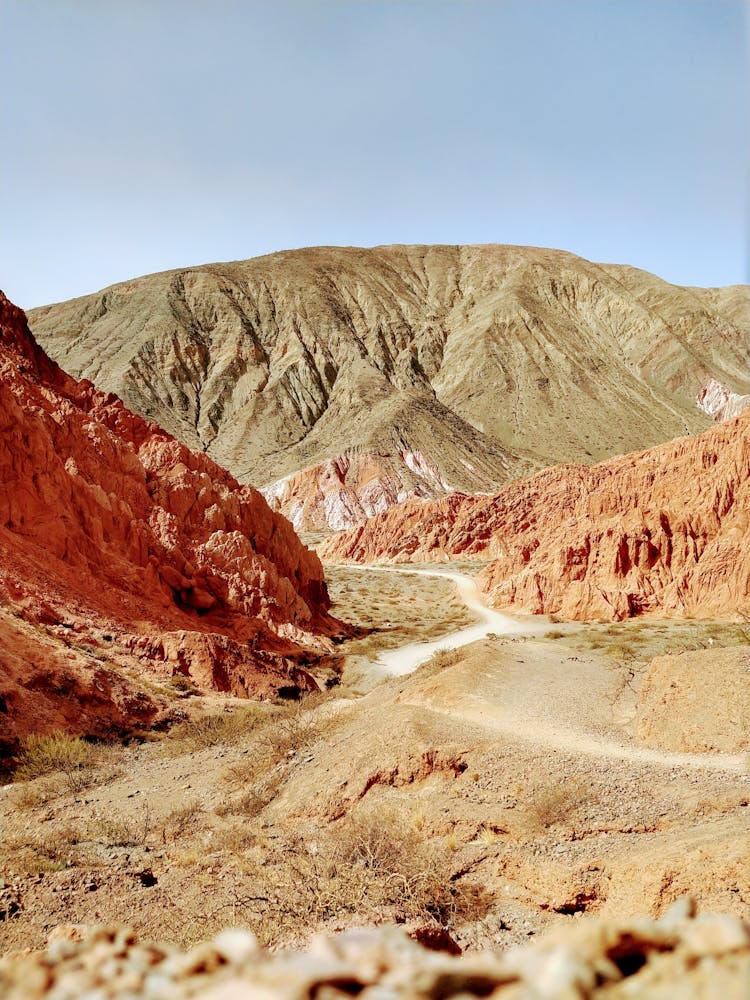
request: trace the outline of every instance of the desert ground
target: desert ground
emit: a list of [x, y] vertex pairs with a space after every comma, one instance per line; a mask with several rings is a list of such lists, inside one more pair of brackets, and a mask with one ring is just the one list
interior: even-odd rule
[[[642, 619], [621, 623], [570, 624], [536, 616], [517, 621], [513, 634], [492, 633], [463, 647], [438, 651], [412, 673], [382, 679], [378, 656], [478, 624], [452, 581], [393, 569], [328, 566], [334, 614], [361, 627], [358, 636], [338, 648], [332, 668], [340, 682], [299, 702], [269, 701], [256, 703], [165, 685], [173, 702], [172, 726], [121, 746], [62, 739], [31, 743], [17, 779], [0, 790], [0, 916], [1, 950], [42, 947], [57, 924], [125, 923], [146, 939], [191, 946], [231, 924], [247, 925], [269, 947], [305, 942], [314, 932], [391, 921], [412, 929], [444, 927], [463, 950], [522, 943], [548, 929], [602, 916], [659, 915], [686, 893], [695, 897], [700, 910], [745, 914], [750, 903], [750, 784], [746, 753], [748, 630], [742, 623]], [[450, 568], [471, 575], [477, 566], [453, 563]]]

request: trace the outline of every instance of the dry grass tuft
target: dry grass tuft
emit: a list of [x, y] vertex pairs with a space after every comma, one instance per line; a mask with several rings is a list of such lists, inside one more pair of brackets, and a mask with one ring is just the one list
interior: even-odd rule
[[582, 805], [593, 801], [590, 788], [582, 782], [567, 782], [543, 784], [534, 789], [523, 813], [523, 822], [524, 832], [531, 835], [544, 832], [552, 827], [571, 822]]
[[91, 744], [78, 737], [72, 737], [60, 731], [45, 735], [31, 734], [22, 741], [17, 764], [13, 777], [15, 783], [34, 782], [36, 787], [27, 785], [22, 789], [20, 785], [14, 792], [14, 802], [19, 808], [28, 810], [39, 804], [43, 804], [66, 792], [78, 792], [93, 785], [112, 780], [122, 772], [122, 768], [116, 764], [117, 748]]
[[168, 736], [163, 742], [166, 752], [175, 755], [202, 750], [220, 745], [236, 744], [243, 740], [268, 719], [268, 710], [257, 703], [248, 702], [247, 705], [235, 706], [230, 710], [219, 713], [197, 715], [178, 724], [171, 729]]
[[71, 790], [78, 790], [86, 786], [87, 771], [93, 766], [93, 747], [78, 737], [71, 737], [59, 731], [47, 735], [31, 734], [22, 741], [14, 777], [17, 781], [26, 781], [56, 773], [64, 774]]

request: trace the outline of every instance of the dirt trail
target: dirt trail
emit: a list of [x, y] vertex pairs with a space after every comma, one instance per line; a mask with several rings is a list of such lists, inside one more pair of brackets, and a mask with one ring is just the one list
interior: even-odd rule
[[414, 642], [380, 653], [374, 664], [384, 675], [402, 676], [411, 673], [428, 660], [439, 650], [460, 648], [485, 637], [490, 633], [506, 635], [511, 634], [535, 635], [542, 631], [540, 626], [527, 623], [489, 608], [481, 599], [478, 587], [471, 578], [463, 574], [451, 571], [407, 569], [373, 566], [352, 566], [346, 568], [359, 569], [365, 572], [382, 572], [434, 577], [451, 580], [455, 583], [459, 595], [467, 607], [479, 620], [477, 624], [466, 627], [429, 641]]
[[[542, 642], [525, 647], [535, 658], [521, 668], [470, 659], [464, 670], [453, 671], [451, 690], [436, 701], [434, 690], [424, 699], [425, 706], [453, 718], [462, 718], [510, 738], [560, 752], [673, 768], [742, 774], [745, 768], [744, 755], [668, 752], [632, 744], [613, 737], [626, 736], [614, 722], [608, 691], [607, 667], [595, 659], [565, 663], [557, 650], [549, 650]], [[481, 619], [479, 623], [428, 642], [411, 643], [380, 654], [373, 666], [387, 675], [405, 675], [412, 672], [439, 650], [459, 648], [485, 638], [488, 634], [538, 636], [546, 627], [518, 620], [486, 606], [474, 581], [466, 575], [449, 571], [363, 566], [364, 571], [445, 577], [454, 581], [465, 605]]]

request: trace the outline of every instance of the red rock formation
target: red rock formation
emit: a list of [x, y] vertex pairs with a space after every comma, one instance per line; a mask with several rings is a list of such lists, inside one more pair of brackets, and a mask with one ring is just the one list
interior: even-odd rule
[[[394, 455], [363, 450], [343, 454], [279, 480], [261, 490], [272, 509], [287, 516], [298, 530], [323, 531], [348, 529], [404, 500], [418, 498], [430, 498], [444, 494], [450, 488], [437, 464], [421, 452], [402, 449]], [[476, 475], [475, 480], [481, 483], [481, 477]]]
[[[73, 380], [48, 358], [31, 337], [24, 314], [0, 294], [0, 600], [7, 614], [0, 623], [6, 642], [0, 653], [0, 705], [6, 742], [32, 724], [27, 714], [35, 709], [26, 682], [39, 673], [33, 657], [51, 662], [46, 638], [68, 634], [99, 644], [103, 631], [121, 649], [162, 676], [186, 673], [201, 685], [238, 694], [261, 693], [285, 685], [314, 683], [297, 662], [326, 645], [325, 635], [334, 628], [320, 560], [300, 543], [290, 523], [272, 512], [256, 489], [240, 486], [229, 473], [126, 409], [117, 397], [96, 391], [89, 382]], [[71, 653], [76, 663], [67, 693], [82, 706], [92, 679], [80, 673], [87, 664]], [[69, 711], [50, 710], [48, 728], [61, 721], [72, 724]], [[43, 633], [20, 635], [21, 621], [47, 630]], [[22, 704], [26, 721], [18, 722]], [[90, 730], [82, 718], [79, 731]]]
[[496, 606], [514, 606], [536, 613], [559, 613], [569, 618], [621, 618], [646, 613], [724, 616], [750, 615], [750, 410], [696, 437], [687, 437], [593, 466], [559, 466], [511, 484], [492, 497], [453, 495], [437, 501], [407, 503], [331, 540], [324, 549], [327, 559], [419, 561], [470, 558], [489, 561], [480, 579]]

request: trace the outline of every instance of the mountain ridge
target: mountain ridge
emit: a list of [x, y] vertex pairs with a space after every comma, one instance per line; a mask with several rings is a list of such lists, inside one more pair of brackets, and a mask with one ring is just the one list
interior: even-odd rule
[[[205, 450], [242, 480], [256, 481], [301, 527], [330, 528], [325, 512], [349, 509], [355, 521], [370, 515], [360, 483], [377, 495], [374, 508], [403, 499], [441, 495], [449, 487], [466, 492], [492, 489], [539, 468], [565, 461], [591, 462], [708, 428], [711, 419], [695, 403], [710, 379], [735, 396], [750, 393], [750, 320], [750, 288], [702, 289], [676, 287], [633, 267], [595, 264], [563, 251], [495, 245], [319, 248], [285, 251], [250, 260], [177, 269], [122, 282], [96, 294], [31, 311], [32, 328], [52, 356], [105, 389], [117, 392], [129, 406], [195, 448]], [[400, 453], [419, 453], [439, 471], [433, 481], [415, 475]], [[295, 493], [285, 496], [278, 482], [310, 469]], [[329, 480], [330, 462], [348, 467], [343, 483]]]

